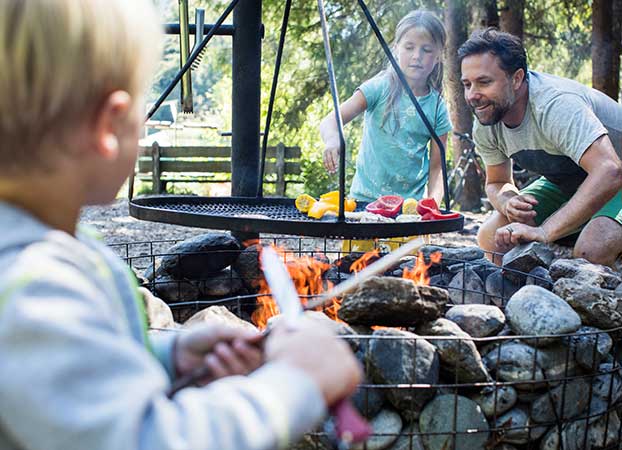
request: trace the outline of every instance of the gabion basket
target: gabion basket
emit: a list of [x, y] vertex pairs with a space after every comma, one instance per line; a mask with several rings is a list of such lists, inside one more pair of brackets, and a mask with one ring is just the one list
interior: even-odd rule
[[[501, 270], [483, 258], [463, 259], [449, 256], [430, 268], [430, 285], [448, 291], [442, 317], [414, 325], [373, 327], [335, 323], [335, 329], [349, 344], [364, 368], [365, 378], [353, 398], [354, 405], [372, 423], [373, 433], [369, 441], [354, 448], [403, 450], [496, 449], [583, 450], [621, 448], [622, 428], [620, 421], [622, 389], [622, 373], [619, 360], [621, 328], [601, 329], [583, 324], [573, 332], [550, 334], [518, 334], [498, 313], [510, 315], [508, 303], [522, 285], [533, 285], [544, 291], [553, 288], [549, 277], [505, 268]], [[170, 278], [163, 282], [155, 277], [160, 260], [193, 256], [197, 254], [179, 252], [175, 240], [112, 245], [139, 275], [143, 284], [157, 294], [162, 283], [178, 293], [174, 300], [182, 299], [187, 283], [208, 281]], [[224, 307], [238, 317], [248, 321], [260, 295], [243, 288], [237, 294], [218, 298], [207, 294], [189, 301], [168, 302], [176, 321], [182, 322], [194, 314], [212, 306]], [[286, 259], [307, 256], [329, 262], [349, 258], [342, 252], [343, 242], [300, 238], [274, 239], [266, 241], [284, 249]], [[307, 433], [292, 449], [336, 449], [327, 423]], [[245, 286], [253, 285], [234, 270], [220, 272], [222, 282]], [[332, 268], [326, 278], [337, 284], [348, 275]], [[396, 265], [386, 275], [399, 276], [405, 267]], [[220, 259], [227, 250], [219, 250], [203, 255]], [[244, 250], [239, 250], [226, 256], [235, 260], [242, 257]], [[472, 282], [473, 273], [478, 274], [481, 283]], [[479, 309], [481, 317], [465, 312]]]

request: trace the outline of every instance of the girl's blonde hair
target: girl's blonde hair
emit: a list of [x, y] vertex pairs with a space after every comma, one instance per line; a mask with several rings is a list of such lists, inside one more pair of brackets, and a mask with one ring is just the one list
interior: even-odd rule
[[62, 145], [62, 137], [72, 128], [89, 120], [107, 95], [116, 90], [124, 90], [133, 95], [141, 95], [160, 50], [160, 23], [150, 0], [1, 0], [0, 5], [0, 60], [3, 64], [0, 74], [0, 166], [22, 170], [51, 161], [56, 155], [44, 155], [42, 149], [49, 140]]
[[[444, 49], [446, 41], [446, 32], [443, 24], [439, 18], [431, 12], [422, 10], [416, 10], [409, 13], [400, 20], [396, 28], [395, 37], [392, 46], [394, 50], [403, 37], [405, 33], [414, 28], [421, 28], [428, 32], [436, 45], [440, 47], [441, 51]], [[386, 68], [381, 74], [389, 77], [389, 94], [387, 103], [383, 118], [382, 125], [384, 126], [390, 114], [394, 115], [396, 126], [395, 132], [399, 129], [400, 125], [397, 105], [402, 94], [403, 88], [396, 72], [389, 61]], [[429, 75], [428, 82], [431, 88], [436, 89], [439, 93], [442, 91], [443, 73], [443, 64], [440, 60]]]

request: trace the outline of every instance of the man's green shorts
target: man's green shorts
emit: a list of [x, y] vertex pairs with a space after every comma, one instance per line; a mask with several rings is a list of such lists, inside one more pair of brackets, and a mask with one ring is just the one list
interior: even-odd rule
[[[541, 177], [520, 191], [521, 194], [530, 194], [538, 200], [538, 204], [533, 208], [537, 212], [536, 221], [538, 226], [548, 217], [561, 208], [564, 204], [570, 200], [571, 196], [564, 193], [554, 184], [543, 177]], [[620, 191], [599, 210], [591, 218], [603, 216], [608, 217], [616, 221], [622, 225], [622, 191]]]

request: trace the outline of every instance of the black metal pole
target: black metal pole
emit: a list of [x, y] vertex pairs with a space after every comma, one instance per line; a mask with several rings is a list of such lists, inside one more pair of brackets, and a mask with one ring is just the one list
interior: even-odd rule
[[254, 197], [257, 192], [257, 175], [259, 171], [260, 106], [261, 60], [261, 22], [262, 4], [261, 0], [240, 0], [239, 5], [234, 11], [233, 18], [235, 33], [233, 37], [232, 60], [232, 158], [232, 196]]
[[333, 63], [328, 32], [328, 28], [323, 0], [318, 0], [318, 6], [327, 65], [329, 80], [339, 137], [339, 151], [340, 155], [339, 166], [339, 208], [338, 221], [342, 222], [345, 221], [345, 214], [344, 209], [345, 203], [344, 199], [345, 195], [345, 140], [343, 132], [343, 125], [340, 110], [340, 105], [338, 93], [336, 85]]
[[286, 0], [279, 40], [275, 65], [266, 119], [266, 121], [261, 148], [260, 163], [260, 168], [258, 178], [258, 182], [257, 197], [263, 197], [263, 177], [265, 169], [265, 161], [270, 128], [274, 103], [280, 70], [283, 51], [291, 6], [292, 0]]
[[[234, 29], [233, 25], [221, 25], [215, 29], [214, 34], [221, 36], [233, 36]], [[164, 25], [164, 33], [168, 35], [180, 35], [180, 23], [168, 23]], [[204, 24], [204, 34], [207, 34], [215, 28], [215, 25], [211, 24]], [[196, 24], [189, 24], [189, 34], [196, 34]]]
[[399, 78], [405, 91], [411, 100], [432, 138], [439, 147], [441, 155], [441, 166], [443, 179], [444, 197], [444, 202], [445, 210], [449, 211], [450, 205], [445, 148], [443, 144], [426, 116], [409, 86], [407, 81], [403, 73], [395, 59], [389, 47], [381, 33], [363, 0], [357, 0], [360, 6], [380, 44]]

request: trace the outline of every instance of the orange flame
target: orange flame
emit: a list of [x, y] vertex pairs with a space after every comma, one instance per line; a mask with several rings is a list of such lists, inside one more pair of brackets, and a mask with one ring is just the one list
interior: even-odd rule
[[374, 250], [367, 252], [362, 256], [351, 264], [350, 268], [350, 272], [355, 272], [353, 273], [359, 272], [366, 267], [372, 262], [378, 258], [379, 254], [379, 249], [374, 249]]
[[[291, 257], [288, 259], [284, 257], [286, 253], [279, 249], [275, 249], [286, 262], [286, 267], [293, 281], [297, 291], [300, 296], [309, 296], [318, 295], [332, 288], [332, 283], [322, 279], [322, 275], [331, 265], [309, 256], [305, 256], [298, 258]], [[271, 295], [270, 289], [265, 279], [259, 280], [259, 292], [260, 296], [257, 298], [258, 306], [251, 316], [252, 322], [261, 329], [265, 328], [269, 318], [280, 313], [277, 306]], [[333, 299], [331, 305], [324, 308], [324, 312], [333, 320], [340, 321], [337, 316], [340, 305], [340, 301]], [[301, 300], [303, 305], [306, 305], [307, 299], [303, 297]], [[316, 310], [323, 310], [319, 306]]]
[[426, 286], [430, 284], [430, 278], [428, 275], [429, 268], [434, 264], [440, 262], [442, 255], [441, 251], [430, 254], [430, 262], [426, 263], [422, 252], [419, 252], [417, 256], [416, 263], [413, 269], [405, 268], [403, 272], [403, 278], [410, 279], [414, 281], [416, 285], [422, 285]]

